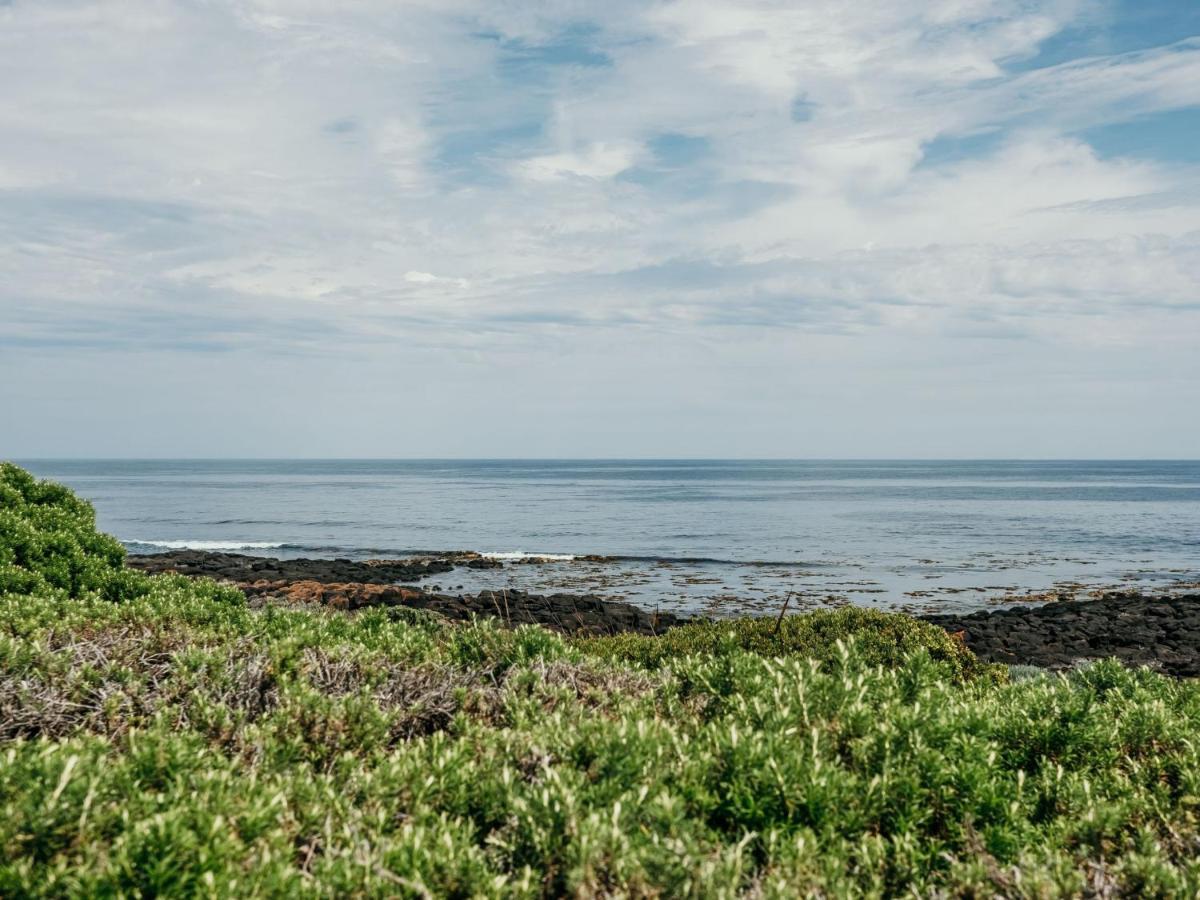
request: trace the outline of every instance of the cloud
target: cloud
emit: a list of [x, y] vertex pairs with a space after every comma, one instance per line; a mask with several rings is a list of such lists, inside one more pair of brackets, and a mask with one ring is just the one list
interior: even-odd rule
[[518, 163], [515, 169], [520, 176], [537, 181], [545, 181], [571, 177], [598, 179], [610, 178], [630, 168], [637, 158], [638, 148], [628, 144], [612, 145], [597, 142], [579, 151], [550, 154], [529, 158]]
[[449, 285], [464, 289], [470, 287], [470, 282], [465, 279], [439, 276], [430, 273], [417, 271], [410, 271], [405, 273], [404, 278], [405, 281], [416, 284], [440, 284]]
[[618, 333], [656, 333], [641, 351], [653, 356], [713, 340], [751, 367], [771, 334], [783, 331], [830, 343], [909, 338], [951, 351], [955, 341], [995, 336], [1012, 345], [1175, 347], [1197, 327], [1200, 150], [1179, 134], [1200, 107], [1200, 37], [1187, 32], [1193, 19], [1156, 21], [1153, 39], [1119, 39], [1128, 25], [1101, 0], [869, 0], [860, 4], [709, 0], [609, 4], [358, 0], [333, 13], [324, 3], [251, 0], [194, 4], [73, 0], [5, 5], [0, 13], [0, 78], [8, 88], [0, 121], [0, 346], [11, 360], [84, 346], [275, 354], [342, 353], [370, 361], [390, 341], [498, 358], [552, 353], [560, 343], [588, 356]]

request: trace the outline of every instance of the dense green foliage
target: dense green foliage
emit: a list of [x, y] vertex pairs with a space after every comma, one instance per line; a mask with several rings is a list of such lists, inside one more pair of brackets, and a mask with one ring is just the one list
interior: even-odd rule
[[[4, 544], [11, 567], [30, 562], [42, 581], [0, 595], [0, 896], [302, 895], [413, 896], [934, 896], [1197, 896], [1200, 884], [1200, 686], [1105, 662], [1066, 676], [1033, 675], [1012, 683], [975, 677], [961, 647], [927, 648], [915, 631], [881, 641], [888, 623], [843, 612], [810, 628], [789, 622], [784, 654], [766, 625], [734, 627], [712, 645], [702, 631], [668, 639], [661, 654], [636, 641], [570, 643], [536, 627], [509, 631], [484, 622], [458, 627], [396, 609], [341, 613], [250, 608], [227, 588], [175, 578], [149, 578], [120, 604], [104, 599], [105, 579], [68, 586], [43, 575], [53, 557]], [[86, 507], [68, 525], [91, 521]]]
[[759, 618], [697, 623], [675, 628], [657, 637], [623, 634], [588, 639], [579, 643], [587, 652], [653, 669], [673, 658], [695, 654], [710, 656], [747, 651], [766, 656], [796, 656], [824, 660], [837, 653], [838, 642], [854, 638], [857, 657], [866, 664], [894, 665], [921, 648], [934, 659], [948, 663], [956, 679], [963, 680], [984, 674], [995, 675], [997, 667], [983, 666], [964, 644], [938, 627], [906, 616], [850, 607], [775, 620]]
[[120, 600], [138, 595], [147, 589], [145, 578], [123, 567], [124, 549], [117, 540], [96, 531], [93, 507], [59, 484], [36, 481], [29, 473], [10, 463], [0, 462], [0, 592], [41, 592], [56, 589], [75, 597], [94, 591], [111, 600]]

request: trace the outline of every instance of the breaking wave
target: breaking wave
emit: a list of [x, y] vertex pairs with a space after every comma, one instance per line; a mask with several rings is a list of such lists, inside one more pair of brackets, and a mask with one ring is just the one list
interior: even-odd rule
[[576, 559], [576, 555], [572, 554], [540, 553], [536, 553], [521, 551], [492, 551], [479, 553], [483, 557], [500, 561], [528, 559], [533, 558], [560, 561], [570, 561]]

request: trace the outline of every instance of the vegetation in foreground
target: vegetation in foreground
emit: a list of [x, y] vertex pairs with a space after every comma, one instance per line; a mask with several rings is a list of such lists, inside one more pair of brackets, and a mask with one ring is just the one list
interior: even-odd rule
[[537, 628], [506, 631], [483, 622], [459, 627], [395, 609], [357, 614], [247, 608], [238, 592], [209, 583], [125, 572], [118, 543], [95, 533], [88, 504], [7, 464], [0, 469], [0, 896], [204, 895], [519, 896], [1195, 896], [1200, 893], [1200, 686], [1104, 662], [1065, 676], [1035, 676], [1008, 683], [950, 639], [903, 619], [844, 611], [774, 623], [699, 626], [661, 638], [567, 641]]

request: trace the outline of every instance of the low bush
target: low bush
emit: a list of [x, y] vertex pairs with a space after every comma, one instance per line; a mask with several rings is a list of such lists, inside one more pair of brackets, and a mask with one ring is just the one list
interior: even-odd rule
[[1004, 678], [1001, 667], [982, 665], [962, 641], [938, 627], [904, 615], [850, 607], [785, 617], [781, 620], [753, 618], [697, 623], [677, 627], [657, 636], [626, 634], [579, 639], [575, 644], [586, 653], [651, 669], [670, 659], [696, 654], [709, 656], [744, 651], [766, 656], [796, 656], [819, 660], [835, 659], [840, 652], [839, 645], [853, 639], [857, 658], [869, 664], [896, 666], [918, 649], [926, 651], [932, 659], [947, 663], [956, 680], [965, 680], [984, 674], [992, 678]]
[[[1200, 688], [1111, 663], [1014, 684], [957, 683], [951, 665], [917, 649], [892, 669], [864, 662], [852, 641], [824, 663], [736, 651], [668, 659], [652, 672], [582, 655], [552, 635], [536, 646], [489, 624], [430, 630], [380, 614], [265, 612], [162, 594], [117, 604], [60, 598], [46, 617], [32, 598], [1, 601], [0, 605], [0, 896], [190, 895], [535, 896], [555, 895], [830, 896], [1193, 896], [1200, 887]], [[463, 635], [475, 632], [468, 645], [490, 649], [463, 658]]]
[[63, 486], [35, 479], [26, 471], [11, 463], [0, 462], [0, 592], [30, 592], [58, 589], [75, 598], [92, 591], [112, 600], [121, 600], [140, 595], [147, 589], [147, 579], [140, 574], [124, 568], [124, 548], [114, 538], [96, 531], [93, 507]]
[[118, 540], [96, 530], [94, 508], [62, 485], [38, 480], [13, 463], [0, 462], [0, 594], [97, 598], [111, 602], [121, 602], [171, 590], [177, 598], [190, 596], [237, 604], [245, 601], [240, 591], [203, 579], [189, 580], [173, 576], [152, 577], [125, 567], [125, 550]]

